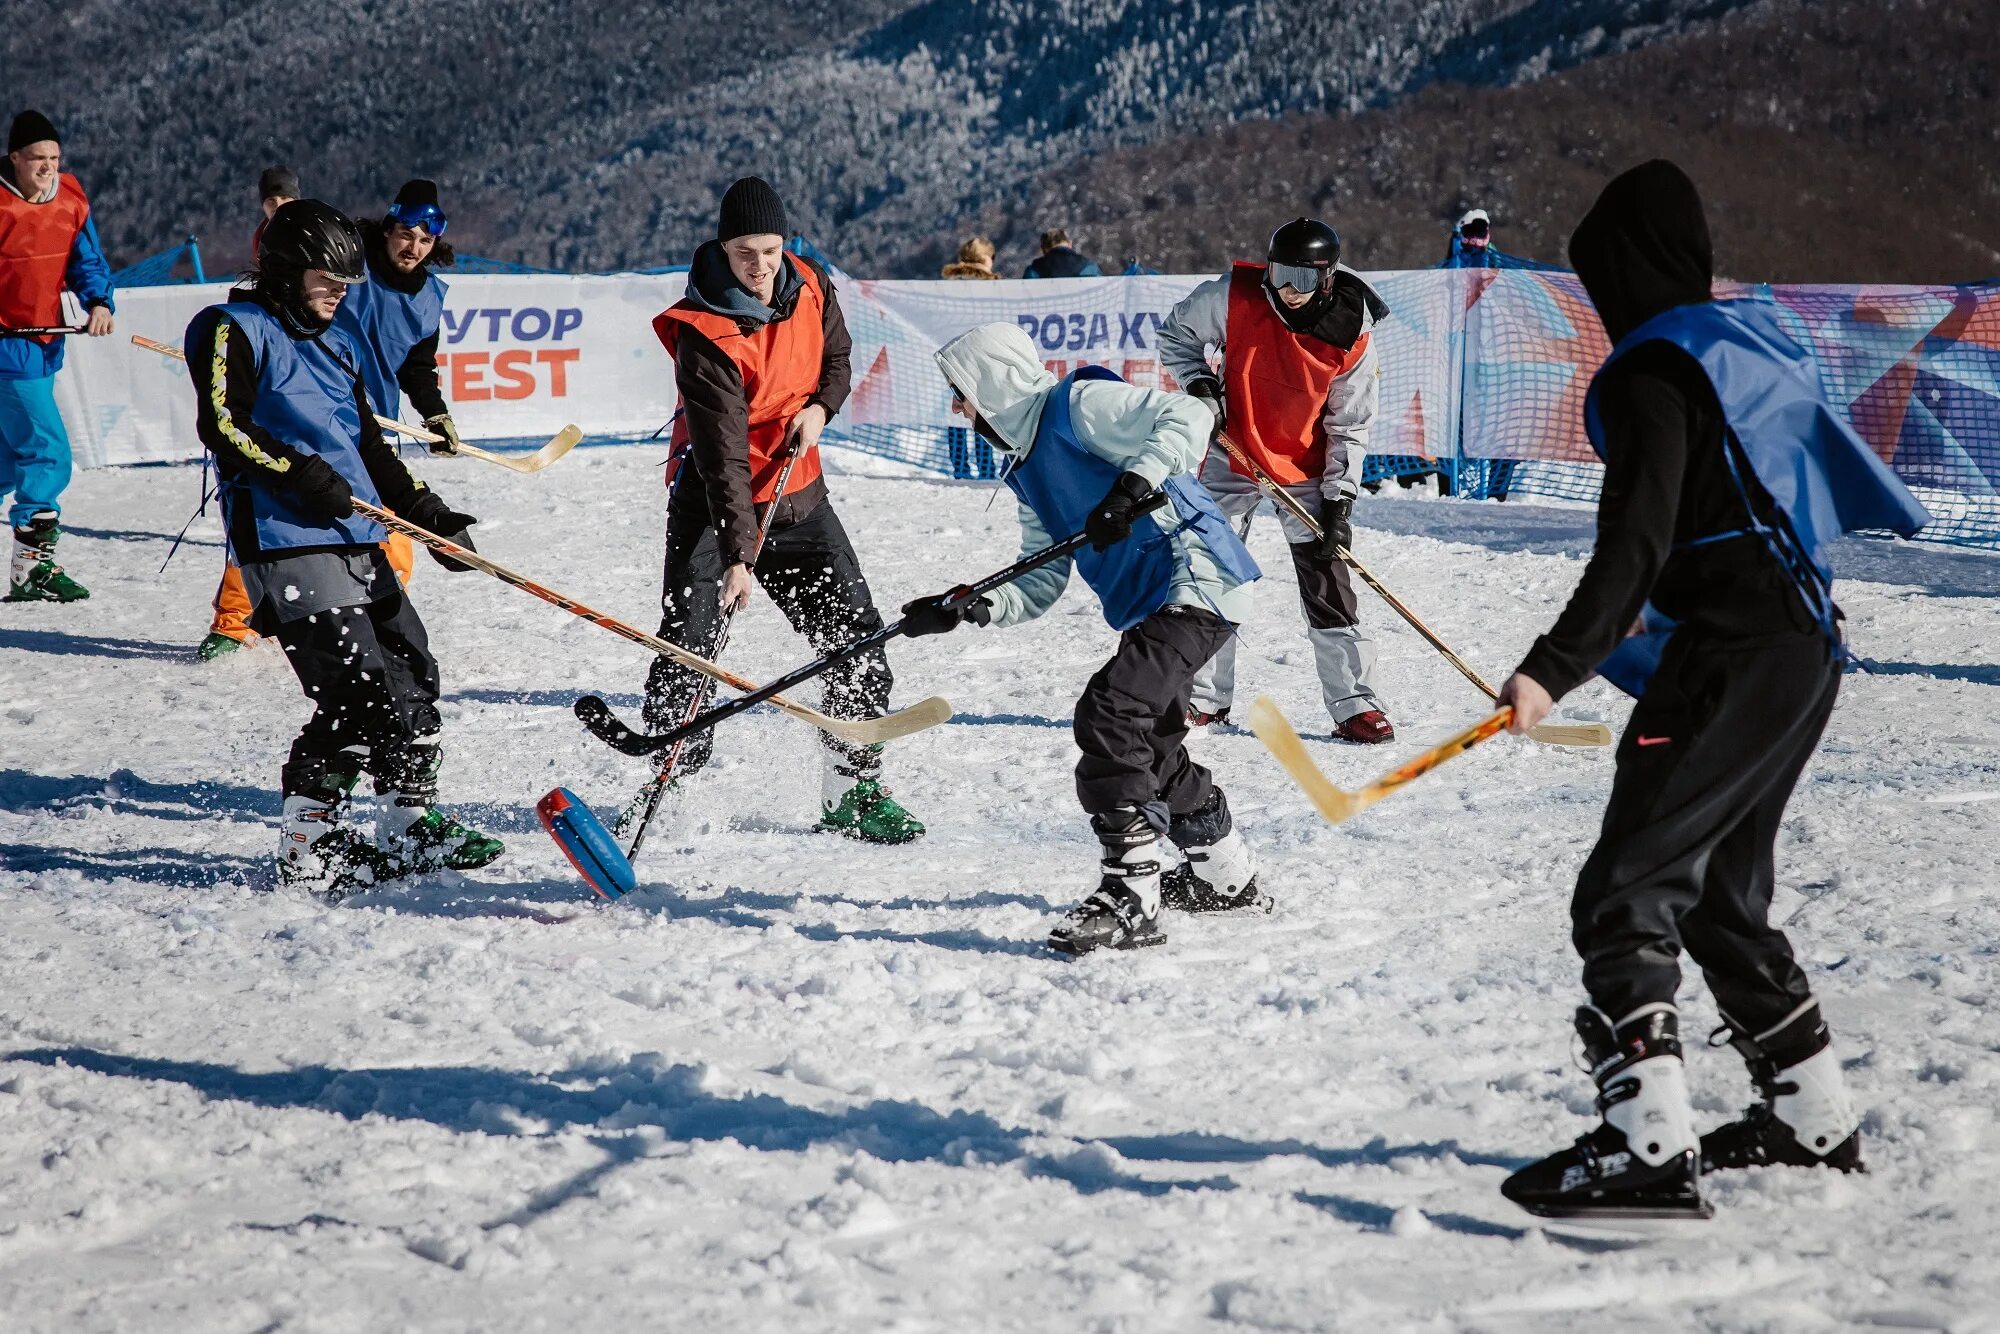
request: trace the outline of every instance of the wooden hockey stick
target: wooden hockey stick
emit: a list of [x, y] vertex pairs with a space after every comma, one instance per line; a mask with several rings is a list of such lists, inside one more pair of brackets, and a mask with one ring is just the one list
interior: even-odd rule
[[[483, 449], [469, 444], [461, 443], [446, 452], [478, 458], [523, 474], [541, 471], [565, 455], [582, 440], [582, 432], [578, 426], [571, 424], [565, 426], [553, 437], [533, 453], [525, 456], [517, 456]], [[376, 421], [385, 428], [429, 444], [445, 443], [446, 438], [427, 429], [377, 415]]]
[[[464, 444], [449, 452], [467, 455], [522, 473], [538, 472], [567, 454], [583, 438], [580, 428], [571, 423], [562, 428], [558, 433], [531, 455], [517, 457]], [[445, 443], [446, 438], [423, 427], [415, 426], [378, 414], [371, 414], [382, 429], [430, 444]], [[169, 344], [136, 334], [130, 337], [135, 345], [182, 362], [186, 360], [184, 351]]]
[[[1436, 650], [1490, 700], [1498, 700], [1498, 692], [1344, 547], [1337, 547], [1338, 557]], [[1298, 500], [1277, 483], [1225, 433], [1216, 438], [1230, 456], [1249, 472], [1253, 481], [1264, 494], [1298, 520], [1316, 540], [1323, 540], [1324, 533], [1318, 522]], [[1529, 731], [1530, 738], [1545, 744], [1573, 747], [1599, 747], [1611, 744], [1615, 738], [1607, 725], [1544, 723]]]
[[[749, 694], [762, 690], [758, 684], [674, 644], [605, 615], [529, 579], [469, 549], [411, 523], [382, 508], [359, 499], [352, 501], [355, 511], [464, 564], [488, 574], [688, 668]], [[848, 742], [867, 744], [896, 739], [947, 722], [953, 713], [947, 700], [933, 696], [904, 709], [873, 719], [837, 719], [773, 694], [767, 701], [785, 712]]]
[[1377, 779], [1357, 791], [1350, 792], [1336, 787], [1310, 757], [1301, 739], [1269, 696], [1258, 696], [1249, 713], [1250, 728], [1305, 793], [1328, 824], [1340, 824], [1448, 760], [1503, 732], [1512, 716], [1511, 706], [1504, 706], [1486, 718]]

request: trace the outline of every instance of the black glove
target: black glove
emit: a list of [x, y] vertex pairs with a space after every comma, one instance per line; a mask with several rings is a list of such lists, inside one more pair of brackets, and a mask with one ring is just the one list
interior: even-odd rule
[[1226, 423], [1223, 388], [1220, 382], [1212, 376], [1202, 375], [1189, 380], [1184, 390], [1187, 394], [1198, 399], [1211, 409], [1214, 417], [1214, 426], [1211, 432], [1211, 440], [1220, 435]]
[[441, 441], [428, 444], [429, 451], [434, 455], [452, 455], [458, 452], [461, 442], [454, 422], [449, 413], [442, 413], [424, 419], [423, 426], [433, 434], [443, 437]]
[[350, 517], [354, 514], [352, 489], [347, 480], [323, 458], [316, 455], [304, 455], [288, 473], [286, 483], [294, 500], [308, 517], [330, 522]]
[[1088, 517], [1084, 531], [1093, 549], [1101, 552], [1126, 539], [1131, 534], [1134, 511], [1140, 501], [1151, 495], [1156, 488], [1137, 473], [1122, 473], [1105, 497]]
[[945, 633], [968, 621], [982, 628], [991, 623], [992, 607], [983, 597], [961, 607], [949, 605], [956, 595], [954, 591], [917, 599], [903, 605], [901, 625], [905, 636], [916, 637]]
[[1354, 501], [1353, 497], [1341, 496], [1323, 501], [1320, 519], [1322, 538], [1320, 553], [1325, 562], [1339, 561], [1338, 549], [1352, 550], [1352, 536], [1351, 517]]
[[[415, 499], [401, 511], [401, 516], [410, 522], [469, 550], [477, 551], [467, 530], [477, 521], [476, 517], [453, 510], [433, 492], [425, 489], [418, 491]], [[427, 548], [435, 561], [449, 571], [462, 572], [472, 567], [432, 548]]]

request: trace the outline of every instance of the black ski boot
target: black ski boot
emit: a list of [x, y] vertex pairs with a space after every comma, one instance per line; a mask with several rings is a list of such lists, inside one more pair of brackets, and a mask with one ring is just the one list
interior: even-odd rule
[[1809, 1167], [1824, 1166], [1843, 1172], [1864, 1172], [1856, 1115], [1816, 1002], [1812, 1002], [1774, 1028], [1752, 1037], [1725, 1014], [1725, 1022], [1709, 1039], [1712, 1046], [1724, 1040], [1744, 1057], [1760, 1098], [1741, 1118], [1701, 1136], [1702, 1167], [1705, 1172], [1774, 1165]]
[[1217, 785], [1205, 803], [1191, 814], [1172, 817], [1167, 836], [1183, 853], [1183, 861], [1162, 873], [1161, 896], [1166, 907], [1189, 913], [1219, 912], [1255, 906], [1269, 913], [1273, 901], [1257, 889], [1254, 858], [1247, 843], [1235, 829], [1224, 791]]
[[1614, 1026], [1595, 1007], [1580, 1007], [1575, 1020], [1591, 1073], [1600, 1090], [1596, 1105], [1604, 1121], [1572, 1146], [1511, 1175], [1502, 1186], [1502, 1194], [1532, 1214], [1553, 1218], [1709, 1218], [1713, 1212], [1700, 1196], [1697, 1153], [1674, 1007], [1663, 1003], [1643, 1007]]
[[1111, 813], [1092, 816], [1093, 827], [1102, 844], [1101, 879], [1099, 887], [1053, 929], [1047, 944], [1059, 953], [1076, 956], [1101, 948], [1130, 949], [1161, 945], [1166, 939], [1159, 926], [1161, 870], [1157, 845], [1158, 834], [1139, 809], [1123, 805]]
[[280, 846], [276, 866], [279, 887], [302, 890], [329, 906], [393, 878], [396, 870], [370, 839], [344, 822], [350, 795], [361, 774], [358, 757], [344, 753], [338, 757], [295, 754], [282, 768], [283, 811]]

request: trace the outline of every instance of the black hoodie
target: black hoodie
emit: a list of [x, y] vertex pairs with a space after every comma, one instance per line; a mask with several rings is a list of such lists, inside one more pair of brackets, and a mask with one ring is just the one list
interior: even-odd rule
[[[1759, 540], [1747, 537], [1676, 551], [1691, 540], [1740, 528], [1749, 518], [1725, 459], [1725, 418], [1703, 370], [1689, 355], [1666, 343], [1648, 343], [1627, 354], [1597, 388], [1606, 459], [1595, 549], [1574, 595], [1553, 628], [1536, 642], [1518, 669], [1558, 698], [1588, 679], [1629, 629], [1646, 600], [1704, 636], [1747, 642], [1776, 634], [1813, 633], [1816, 626], [1790, 581]], [[1570, 239], [1569, 256], [1613, 343], [1667, 308], [1710, 300], [1712, 248], [1700, 197], [1692, 181], [1672, 163], [1654, 159], [1610, 182]], [[1770, 501], [1745, 468], [1754, 506], [1768, 514]]]

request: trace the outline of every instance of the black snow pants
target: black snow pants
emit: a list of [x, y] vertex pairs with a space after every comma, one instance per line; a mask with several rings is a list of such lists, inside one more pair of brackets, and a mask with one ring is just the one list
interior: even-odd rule
[[425, 627], [380, 555], [381, 569], [376, 586], [393, 590], [367, 603], [329, 609], [278, 624], [272, 630], [315, 710], [290, 749], [292, 760], [332, 759], [345, 751], [369, 751], [363, 767], [378, 778], [398, 775], [410, 763], [412, 746], [440, 732], [438, 667], [429, 650]]
[[[817, 654], [823, 655], [884, 627], [850, 541], [830, 500], [797, 523], [770, 532], [754, 571], [759, 585]], [[704, 505], [675, 505], [669, 512], [660, 636], [704, 657], [713, 658], [722, 623], [719, 606], [723, 567], [718, 541]], [[823, 712], [839, 718], [870, 718], [887, 712], [894, 681], [885, 654], [879, 649], [832, 668], [822, 676]], [[710, 679], [661, 657], [654, 662], [647, 684], [644, 716], [650, 730], [660, 731], [679, 724], [693, 696], [711, 685]], [[850, 767], [863, 771], [879, 767], [876, 751], [821, 734], [822, 741]], [[676, 770], [690, 774], [707, 762], [713, 747], [713, 728], [689, 736]]]
[[1683, 948], [1701, 969], [1721, 1009], [1740, 1032], [1758, 1032], [1781, 1022], [1811, 996], [1785, 935], [1766, 920], [1774, 889], [1774, 844], [1786, 804], [1828, 721], [1838, 689], [1842, 666], [1819, 634], [1785, 634], [1751, 642], [1707, 640], [1684, 631], [1670, 642], [1657, 674], [1637, 704], [1616, 753], [1616, 775], [1598, 843], [1581, 871], [1572, 904], [1573, 941], [1583, 960], [1584, 984], [1594, 1004], [1615, 1022], [1644, 1004], [1676, 1001]]
[[1169, 817], [1193, 813], [1207, 801], [1215, 785], [1209, 771], [1192, 760], [1185, 746], [1191, 687], [1195, 674], [1234, 634], [1234, 626], [1207, 609], [1177, 605], [1164, 608], [1123, 633], [1116, 654], [1091, 678], [1074, 709], [1073, 731], [1081, 752], [1075, 775], [1077, 796], [1085, 812], [1097, 816], [1129, 803], [1147, 812], [1150, 823], [1164, 832]]

